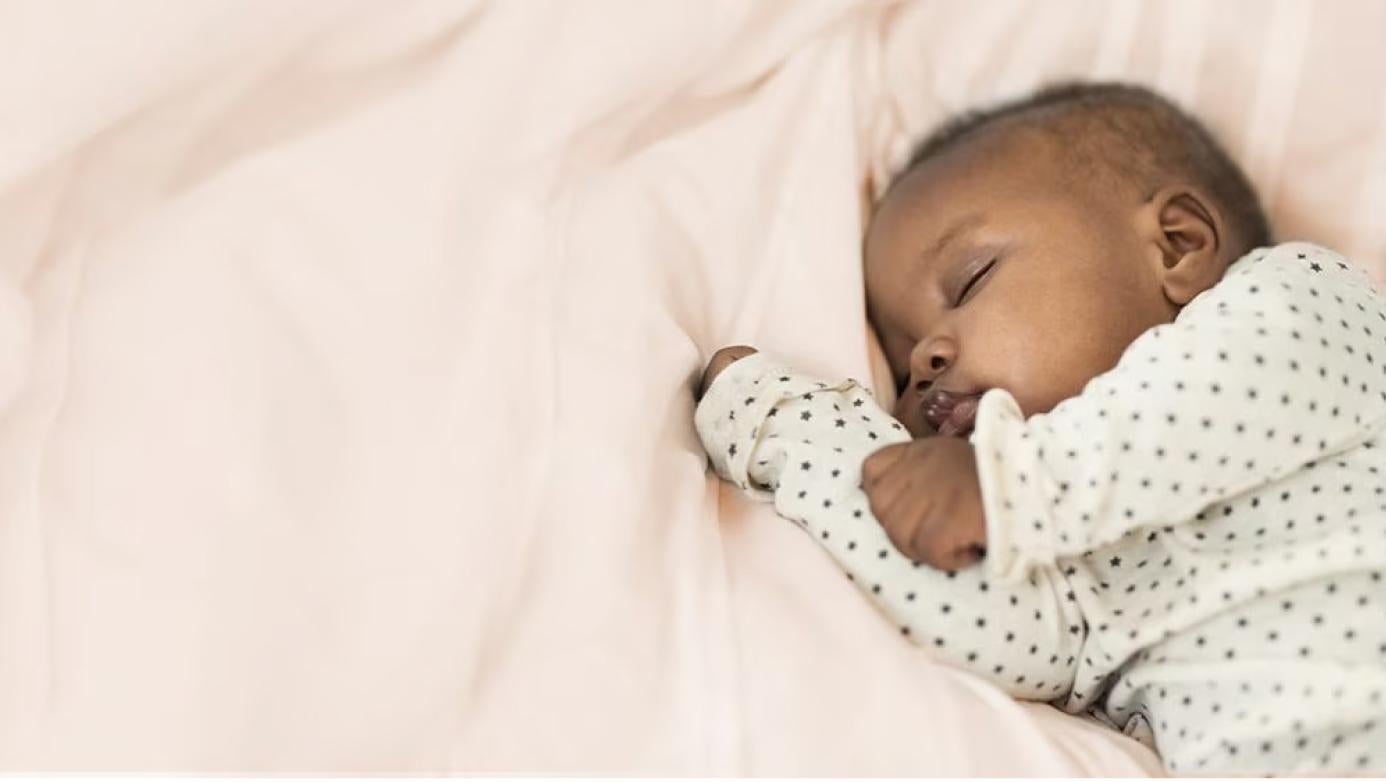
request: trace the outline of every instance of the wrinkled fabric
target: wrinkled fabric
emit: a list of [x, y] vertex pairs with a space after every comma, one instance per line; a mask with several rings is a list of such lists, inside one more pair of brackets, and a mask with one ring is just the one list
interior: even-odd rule
[[[722, 491], [708, 474], [692, 426], [692, 382], [711, 351], [732, 341], [775, 343], [805, 369], [870, 379], [879, 357], [864, 326], [858, 257], [866, 202], [911, 135], [957, 107], [1067, 67], [1155, 78], [1176, 27], [1147, 39], [1124, 34], [1126, 15], [1160, 14], [1155, 3], [1065, 12], [1085, 24], [1054, 29], [1045, 3], [980, 6], [835, 2], [359, 3], [133, 0], [112, 6], [62, 0], [0, 7], [0, 726], [0, 768], [234, 771], [482, 771], [819, 774], [1136, 774], [1158, 769], [1148, 751], [1044, 707], [1019, 706], [979, 680], [922, 662], [797, 531]], [[1316, 51], [1362, 64], [1374, 6], [1345, 21], [1316, 5], [1301, 64], [1264, 70], [1268, 84], [1296, 81], [1288, 115], [1267, 97], [1265, 169], [1310, 168], [1304, 197], [1278, 203], [1329, 242], [1352, 230], [1328, 192], [1374, 193], [1375, 115], [1331, 103]], [[1244, 8], [1256, 31], [1237, 44], [1221, 10], [1196, 19], [1208, 55], [1180, 79], [1209, 78], [1205, 106], [1259, 78], [1266, 27]]]

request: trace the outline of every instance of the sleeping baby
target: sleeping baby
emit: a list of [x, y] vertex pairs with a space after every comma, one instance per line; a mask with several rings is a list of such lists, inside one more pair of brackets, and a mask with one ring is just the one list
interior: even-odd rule
[[910, 641], [1022, 698], [1054, 702], [1071, 713], [1087, 712], [1153, 747], [1173, 773], [1386, 771], [1386, 302], [1363, 273], [1333, 252], [1303, 242], [1271, 246], [1270, 229], [1245, 176], [1199, 123], [1148, 90], [1124, 85], [1063, 85], [953, 121], [926, 139], [876, 207], [864, 244], [868, 311], [899, 389], [893, 417], [858, 382], [812, 378], [749, 346], [719, 350], [706, 370], [695, 424], [718, 474], [806, 529]]

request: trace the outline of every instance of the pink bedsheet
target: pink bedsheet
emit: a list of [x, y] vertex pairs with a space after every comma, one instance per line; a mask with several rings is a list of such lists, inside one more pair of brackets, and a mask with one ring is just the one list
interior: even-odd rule
[[[0, 6], [0, 769], [403, 772], [488, 771], [738, 774], [1156, 774], [1155, 757], [1135, 742], [1045, 706], [1018, 704], [901, 640], [802, 532], [709, 477], [691, 422], [693, 379], [714, 348], [734, 341], [770, 346], [811, 371], [868, 378], [877, 355], [865, 327], [858, 256], [865, 201], [916, 132], [946, 111], [1083, 63], [1191, 89], [1216, 65], [1217, 96], [1276, 63], [1210, 26], [1196, 65], [1173, 64], [1185, 45], [1137, 35], [1154, 4], [1074, 5], [1061, 25], [1036, 3], [993, 5], [785, 2], [334, 3], [137, 0], [114, 4], [38, 0]], [[1308, 238], [1348, 246], [1386, 272], [1381, 223], [1344, 216], [1357, 195], [1386, 200], [1380, 87], [1372, 85], [1370, 118], [1300, 127], [1328, 98], [1305, 88], [1261, 111], [1276, 131], [1255, 169]], [[1298, 44], [1351, 58], [1366, 29], [1360, 20]], [[1295, 43], [1299, 5], [1280, 3], [1281, 36]], [[1299, 180], [1277, 166], [1297, 155]]]

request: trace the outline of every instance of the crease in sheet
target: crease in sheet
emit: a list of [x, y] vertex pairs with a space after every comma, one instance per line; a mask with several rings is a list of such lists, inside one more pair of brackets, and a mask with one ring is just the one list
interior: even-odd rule
[[1306, 0], [1277, 0], [1273, 5], [1257, 71], [1257, 83], [1243, 143], [1245, 170], [1261, 197], [1263, 207], [1269, 215], [1276, 213], [1282, 165], [1303, 72], [1303, 62], [1312, 23], [1312, 5]]
[[1203, 0], [1175, 0], [1161, 5], [1163, 23], [1161, 33], [1160, 57], [1155, 80], [1158, 89], [1182, 107], [1195, 107], [1205, 51], [1207, 21], [1207, 3]]
[[[52, 445], [62, 413], [68, 401], [75, 350], [72, 323], [76, 316], [84, 284], [88, 252], [86, 241], [60, 250], [71, 262], [53, 281], [55, 288], [65, 287], [63, 300], [53, 317], [53, 342], [61, 346], [62, 354], [54, 363], [53, 397], [42, 417], [35, 443], [37, 450], [34, 460], [29, 499], [32, 544], [36, 547], [38, 569], [37, 580], [42, 588], [30, 598], [35, 601], [33, 619], [43, 625], [35, 637], [38, 646], [31, 661], [39, 666], [39, 671], [22, 679], [27, 690], [19, 701], [34, 706], [39, 713], [26, 715], [29, 731], [39, 731], [52, 719], [54, 703], [61, 692], [55, 662], [60, 646], [54, 619], [56, 606], [55, 551], [50, 531], [45, 527], [44, 496], [49, 463], [52, 457]], [[62, 749], [48, 747], [36, 741], [27, 748], [45, 756], [49, 751]]]
[[1369, 152], [1365, 176], [1361, 187], [1353, 234], [1350, 241], [1354, 256], [1377, 261], [1368, 268], [1378, 284], [1386, 284], [1386, 269], [1379, 264], [1386, 253], [1386, 90], [1383, 89], [1373, 143]]
[[1092, 78], [1096, 80], [1112, 80], [1126, 77], [1131, 53], [1135, 40], [1138, 21], [1142, 10], [1143, 0], [1112, 0], [1102, 5], [1106, 11], [1102, 31], [1097, 37], [1098, 47], [1092, 68]]
[[[515, 607], [530, 604], [535, 591], [535, 569], [542, 562], [537, 553], [537, 542], [540, 536], [539, 521], [552, 493], [555, 473], [555, 448], [541, 448], [533, 491], [514, 498], [522, 507], [514, 517], [525, 524], [511, 523], [510, 529], [523, 537], [517, 547], [520, 570], [511, 572], [496, 588], [483, 616], [478, 619], [474, 663], [460, 685], [451, 752], [451, 771], [471, 772], [476, 770], [460, 753], [464, 747], [472, 746], [468, 722], [469, 709], [486, 698], [488, 674], [512, 643], [519, 626], [515, 619]], [[535, 385], [547, 385], [547, 393], [539, 396], [543, 405], [533, 413], [544, 422], [538, 429], [547, 433], [558, 433], [562, 386], [559, 367], [561, 359], [554, 331], [555, 325], [561, 323], [561, 294], [569, 269], [570, 221], [575, 196], [573, 184], [558, 190], [547, 205], [544, 220], [551, 228], [546, 243], [551, 268], [556, 265], [558, 273], [547, 275], [546, 295], [548, 316], [537, 329], [541, 343], [533, 347], [548, 369], [546, 383], [536, 380]]]
[[1037, 9], [1033, 21], [1019, 29], [1008, 46], [998, 52], [1004, 58], [1004, 65], [992, 88], [992, 95], [1004, 99], [1032, 90], [1043, 81], [1053, 80], [1045, 72], [1043, 66], [1054, 51], [1062, 51], [1065, 43], [1075, 33], [1074, 19], [1080, 8], [1075, 2], [1047, 4]]
[[[315, 46], [292, 47], [239, 79], [240, 86], [209, 114], [204, 125], [210, 130], [188, 144], [178, 166], [169, 175], [169, 196], [191, 189], [241, 160], [266, 155], [339, 118], [362, 111], [432, 77], [459, 39], [479, 21], [479, 11], [455, 20], [411, 46], [380, 55], [378, 59], [340, 72], [312, 73], [311, 63], [304, 65]], [[262, 118], [270, 113], [263, 109], [256, 111], [257, 103], [283, 96], [280, 91], [311, 91], [312, 101], [296, 101], [286, 113], [284, 105], [276, 107], [275, 121], [268, 126], [237, 126], [242, 117]], [[361, 22], [353, 17], [328, 30], [320, 31], [312, 38], [325, 39], [341, 33], [341, 28]]]
[[[63, 241], [64, 216], [76, 200], [87, 167], [85, 158], [77, 157], [64, 165], [65, 171], [32, 262], [21, 269], [22, 277], [14, 281], [28, 308], [28, 344], [23, 354], [24, 370], [12, 402], [21, 404], [25, 390], [34, 390], [36, 381], [52, 381], [51, 401], [37, 417], [32, 441], [34, 448], [27, 484], [27, 501], [12, 523], [19, 527], [14, 555], [32, 562], [37, 572], [32, 574], [38, 590], [18, 593], [17, 622], [34, 630], [20, 645], [16, 658], [38, 667], [36, 671], [16, 678], [19, 691], [16, 702], [26, 713], [10, 740], [16, 741], [21, 753], [47, 751], [37, 740], [49, 720], [57, 687], [54, 658], [57, 643], [54, 616], [55, 594], [54, 547], [44, 521], [44, 476], [56, 425], [67, 400], [73, 348], [70, 326], [76, 311], [88, 247], [84, 240]], [[45, 327], [53, 326], [52, 342], [62, 348], [62, 356], [53, 361], [51, 369], [44, 364], [45, 355], [35, 349]], [[47, 310], [34, 305], [35, 292], [41, 299], [46, 278], [55, 289], [66, 294], [57, 306]], [[24, 553], [30, 546], [34, 556], [26, 559]]]

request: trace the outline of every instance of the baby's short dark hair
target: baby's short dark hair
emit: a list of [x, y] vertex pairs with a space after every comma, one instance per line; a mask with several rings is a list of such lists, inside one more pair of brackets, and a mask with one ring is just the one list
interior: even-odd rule
[[1139, 86], [1119, 83], [1070, 82], [1045, 87], [1032, 94], [987, 108], [966, 112], [945, 122], [917, 145], [897, 182], [915, 168], [989, 129], [1008, 127], [1036, 130], [1053, 138], [1083, 177], [1101, 176], [1105, 171], [1152, 194], [1170, 173], [1185, 177], [1209, 193], [1237, 238], [1234, 257], [1272, 242], [1272, 230], [1249, 179], [1203, 124], [1157, 93]]

